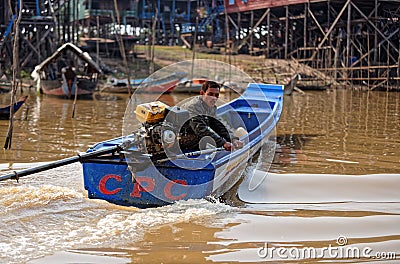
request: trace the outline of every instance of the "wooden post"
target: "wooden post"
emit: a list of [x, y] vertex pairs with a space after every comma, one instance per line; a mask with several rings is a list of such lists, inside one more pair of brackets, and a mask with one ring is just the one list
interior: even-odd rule
[[399, 52], [398, 56], [397, 69], [397, 89], [400, 89], [399, 83], [400, 81], [400, 40], [399, 43]]
[[[363, 77], [363, 60], [360, 60], [360, 72], [359, 70], [360, 74], [361, 82], [362, 84], [364, 80]], [[360, 46], [360, 58], [363, 54], [361, 53], [362, 49], [362, 46], [360, 42], [359, 44]]]
[[198, 24], [199, 18], [200, 17], [196, 16], [196, 22], [194, 35], [192, 45], [192, 60], [191, 69], [190, 82], [189, 81], [190, 85], [189, 91], [191, 91], [192, 82], [191, 81], [194, 77], [193, 75], [194, 71], [194, 62], [196, 55], [196, 42], [197, 36]]
[[390, 70], [389, 66], [390, 62], [390, 58], [389, 53], [390, 55], [390, 49], [389, 42], [388, 40], [387, 49], [387, 86], [386, 84], [387, 89], [385, 90], [389, 91], [390, 75]]
[[[249, 33], [250, 35], [250, 51], [252, 54], [253, 50], [253, 31], [252, 29]], [[251, 28], [253, 29], [254, 27], [253, 28], [254, 24], [254, 12], [252, 9], [251, 14]]]
[[79, 20], [80, 22], [79, 17], [79, 0], [77, 0], [76, 7], [75, 5], [76, 11], [76, 37], [77, 35], [76, 40], [76, 42], [79, 46], [79, 28], [80, 30], [79, 26], [80, 26]]
[[[240, 40], [241, 30], [242, 30], [241, 25], [241, 13], [238, 13], [238, 17], [237, 30], [239, 38]], [[235, 46], [237, 46], [239, 43], [240, 42], [237, 42]]]
[[75, 9], [76, 11], [75, 7], [77, 3], [76, 4], [76, 0], [73, 0], [72, 5], [72, 19], [71, 17], [72, 23], [72, 31], [71, 35], [72, 39], [72, 43], [76, 44], [75, 40], [76, 26], [75, 28], [76, 24], [76, 16]]
[[368, 36], [367, 37], [367, 51], [368, 49], [367, 58], [368, 67], [367, 72], [367, 81], [368, 89], [370, 89], [370, 65], [371, 67], [370, 62], [371, 58], [370, 57], [370, 35], [368, 30], [367, 32]]
[[118, 28], [118, 33], [120, 49], [121, 55], [123, 59], [124, 66], [126, 75], [127, 75], [128, 85], [128, 91], [130, 97], [132, 90], [130, 76], [129, 68], [126, 57], [125, 49], [123, 41], [120, 30], [120, 24], [121, 26], [120, 20], [120, 16], [118, 7], [117, 0], [114, 0], [114, 6], [117, 18]]
[[158, 8], [156, 8], [155, 16], [154, 17], [152, 27], [152, 40], [150, 54], [150, 59], [149, 74], [155, 73], [154, 72], [155, 68], [154, 67], [154, 48], [156, 40], [156, 28], [158, 19]]
[[303, 36], [303, 45], [304, 49], [303, 54], [304, 52], [303, 57], [305, 60], [307, 57], [307, 49], [306, 51], [307, 43], [307, 32], [308, 32], [307, 28], [308, 8], [309, 2], [306, 4], [304, 4], [304, 15]]
[[[224, 6], [225, 23], [226, 29], [225, 27], [226, 33], [226, 54], [228, 54], [228, 63], [230, 66], [231, 62], [231, 48], [232, 50], [233, 46], [231, 46], [230, 38], [230, 34], [229, 23], [227, 10], [226, 6]], [[225, 1], [224, 0], [224, 5], [225, 5]], [[229, 77], [230, 79], [230, 76]]]
[[[327, 51], [328, 55], [327, 55], [325, 68], [331, 67], [332, 64], [331, 59], [332, 53], [332, 40], [331, 36], [328, 36], [328, 41], [329, 49]], [[327, 27], [330, 28], [331, 26], [331, 18], [330, 14], [331, 14], [330, 10], [331, 10], [330, 0], [328, 0], [327, 7], [328, 24]], [[326, 33], [328, 33], [327, 31]]]
[[99, 43], [100, 33], [100, 29], [99, 16], [96, 16], [96, 21], [97, 31], [96, 48], [96, 61], [98, 65], [99, 63]]
[[67, 6], [67, 13], [66, 17], [67, 21], [67, 41], [70, 42], [71, 42], [71, 16], [70, 12], [71, 8], [71, 1], [68, 1]]
[[[376, 63], [378, 59], [378, 33], [376, 29], [375, 28], [374, 35], [374, 50], [375, 48], [374, 57], [374, 62]], [[379, 22], [377, 18], [378, 18], [378, 0], [375, 0], [375, 15], [374, 19], [376, 28], [378, 27], [378, 22]]]
[[289, 26], [289, 6], [286, 6], [285, 8], [286, 12], [285, 27], [285, 45], [284, 54], [284, 58], [287, 59], [288, 55], [288, 42]]
[[346, 52], [346, 60], [345, 64], [347, 68], [347, 72], [349, 70], [350, 62], [350, 55], [351, 33], [351, 5], [348, 5], [348, 9], [347, 24], [347, 35]]
[[270, 16], [270, 12], [268, 12], [267, 19], [268, 32], [267, 37], [267, 44], [265, 58], [269, 58], [270, 50], [270, 41], [271, 29]]
[[[17, 79], [19, 71], [19, 39], [18, 41], [19, 35], [19, 27], [21, 19], [22, 13], [23, 0], [21, 0], [19, 6], [19, 10], [16, 10], [17, 16], [16, 20], [14, 23], [13, 34], [14, 32], [13, 47], [13, 56], [12, 79], [11, 102], [10, 107], [9, 126], [4, 145], [4, 149], [11, 149], [12, 143], [12, 137], [14, 121], [14, 112], [15, 96], [17, 91], [18, 85]], [[12, 12], [11, 2], [9, 2], [9, 7]]]
[[[61, 29], [61, 23], [62, 25], [61, 16], [61, 12], [62, 11], [58, 10], [57, 15], [57, 33], [59, 41], [62, 40]], [[57, 7], [60, 7], [60, 0], [58, 0], [57, 3]]]

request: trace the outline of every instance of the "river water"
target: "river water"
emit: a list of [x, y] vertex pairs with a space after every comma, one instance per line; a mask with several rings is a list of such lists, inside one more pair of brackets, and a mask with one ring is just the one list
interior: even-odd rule
[[[81, 164], [73, 164], [23, 178], [19, 182], [11, 181], [0, 182], [0, 263], [194, 263], [215, 262], [219, 263], [292, 262], [372, 262], [383, 259], [392, 264], [400, 255], [400, 93], [369, 92], [334, 90], [330, 91], [312, 91], [286, 97], [282, 117], [277, 128], [276, 150], [272, 164], [263, 161], [263, 153], [269, 153], [264, 147], [259, 163], [248, 167], [256, 169], [237, 188], [238, 198], [233, 195], [226, 203], [197, 200], [182, 201], [166, 207], [148, 209], [127, 208], [95, 200], [89, 200], [83, 188]], [[71, 118], [73, 102], [36, 95], [34, 91], [25, 90], [29, 97], [25, 105], [16, 115], [12, 150], [2, 151], [0, 159], [2, 173], [67, 157], [86, 150], [91, 144], [121, 135], [123, 116], [128, 99], [127, 95], [102, 95], [92, 100], [77, 101], [75, 119]], [[164, 95], [161, 100], [171, 105], [183, 100], [187, 95]], [[4, 140], [9, 121], [0, 121], [0, 134]], [[5, 104], [10, 95], [0, 95], [0, 102]]]

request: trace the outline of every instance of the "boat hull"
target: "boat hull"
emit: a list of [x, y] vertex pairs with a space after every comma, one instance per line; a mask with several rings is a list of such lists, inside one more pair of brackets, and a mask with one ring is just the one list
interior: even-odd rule
[[177, 93], [194, 93], [199, 94], [200, 91], [204, 82], [205, 82], [209, 79], [199, 78], [198, 79], [194, 79], [182, 81], [177, 84], [173, 91]]
[[153, 77], [145, 79], [139, 86], [136, 92], [143, 93], [171, 93], [180, 81], [186, 74], [184, 73], [174, 73], [170, 75], [162, 77], [163, 78], [153, 78]]
[[[72, 88], [70, 93], [66, 92], [69, 90], [65, 86], [62, 81], [58, 80], [41, 80], [40, 85], [40, 91], [44, 94], [51, 96], [62, 98], [74, 99], [76, 89], [75, 84]], [[79, 79], [77, 82], [77, 94], [78, 98], [83, 97], [91, 96], [93, 93], [97, 85], [97, 82], [86, 80], [88, 79]]]
[[[0, 118], [1, 120], [5, 120], [9, 119], [10, 115], [11, 107], [11, 105], [3, 107], [0, 107]], [[14, 104], [13, 111], [15, 113], [20, 109], [25, 102], [28, 96], [23, 96]]]
[[[136, 79], [130, 80], [131, 86], [131, 92], [146, 93], [157, 93], [161, 94], [166, 93], [171, 93], [179, 82], [185, 75], [181, 73], [173, 73], [173, 74], [159, 78]], [[103, 92], [116, 93], [129, 93], [128, 86], [128, 79], [116, 79], [114, 78], [100, 90]]]
[[[267, 93], [266, 89], [252, 89], [251, 84], [244, 95], [218, 108], [217, 114], [224, 120], [228, 121], [234, 128], [243, 127], [249, 132], [239, 139], [245, 143], [244, 148], [233, 151], [219, 151], [212, 155], [201, 155], [192, 159], [176, 159], [159, 162], [150, 160], [150, 158], [140, 155], [134, 158], [122, 157], [118, 154], [83, 161], [84, 186], [88, 193], [88, 197], [94, 199], [102, 199], [120, 205], [143, 208], [167, 205], [179, 200], [206, 198], [210, 196], [217, 198], [221, 196], [230, 189], [241, 179], [244, 168], [248, 162], [261, 147], [264, 141], [273, 131], [279, 119], [282, 109], [283, 86], [275, 85], [271, 93], [272, 97], [267, 100], [259, 93]], [[99, 143], [87, 151], [91, 152], [120, 145], [127, 139], [122, 137]]]

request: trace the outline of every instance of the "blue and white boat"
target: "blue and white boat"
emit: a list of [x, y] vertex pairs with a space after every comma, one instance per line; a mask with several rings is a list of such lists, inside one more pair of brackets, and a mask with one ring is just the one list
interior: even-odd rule
[[[162, 158], [143, 150], [143, 141], [138, 140], [138, 133], [101, 142], [89, 149], [86, 154], [105, 152], [109, 149], [115, 150], [111, 153], [87, 159], [82, 159], [84, 182], [84, 186], [88, 193], [88, 197], [94, 199], [101, 199], [119, 205], [143, 208], [167, 205], [181, 199], [199, 199], [211, 196], [217, 198], [221, 196], [234, 186], [243, 176], [243, 170], [247, 163], [261, 147], [264, 141], [274, 130], [282, 112], [284, 89], [284, 85], [260, 84], [250, 83], [243, 95], [219, 107], [217, 111], [218, 116], [234, 129], [241, 127], [247, 131], [239, 138], [244, 144], [243, 148], [235, 150], [231, 152], [215, 148], [201, 151], [192, 151], [169, 155], [166, 146], [163, 150], [168, 154]], [[175, 140], [175, 135], [161, 129], [163, 135]], [[176, 108], [168, 110], [172, 112], [176, 110], [178, 114], [182, 109]], [[162, 122], [167, 122], [168, 115]]]

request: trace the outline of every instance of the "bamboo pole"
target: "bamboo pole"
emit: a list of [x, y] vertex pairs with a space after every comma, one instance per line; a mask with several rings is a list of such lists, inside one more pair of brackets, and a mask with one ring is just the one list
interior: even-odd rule
[[[12, 136], [14, 124], [14, 111], [15, 97], [18, 86], [17, 76], [19, 69], [19, 51], [18, 53], [19, 47], [18, 43], [19, 33], [19, 27], [21, 19], [23, 0], [16, 0], [19, 1], [19, 5], [17, 4], [18, 9], [17, 12], [17, 16], [16, 20], [14, 24], [14, 33], [13, 52], [13, 56], [12, 79], [12, 86], [11, 97], [10, 112], [8, 132], [7, 133], [4, 146], [4, 149], [11, 149], [12, 143]], [[12, 8], [9, 0], [9, 7], [12, 14]]]
[[[397, 70], [397, 79], [398, 77], [397, 84], [397, 89], [398, 89], [400, 88], [399, 84], [400, 74], [400, 51], [398, 54]], [[399, 42], [399, 52], [400, 50], [400, 40]]]
[[284, 54], [284, 58], [287, 59], [288, 55], [288, 42], [289, 26], [289, 6], [286, 6], [285, 9], [286, 13], [285, 22], [285, 45]]
[[[367, 68], [368, 66], [367, 75], [367, 80], [368, 90], [370, 87], [370, 65], [371, 67], [370, 62], [371, 58], [370, 57], [370, 52], [368, 52], [367, 55]], [[367, 50], [370, 51], [370, 36], [368, 31], [367, 42]]]
[[70, 12], [71, 8], [71, 1], [68, 1], [66, 10], [67, 14], [66, 13], [67, 27], [67, 41], [70, 42], [71, 42], [71, 16]]
[[[351, 35], [351, 5], [348, 5], [347, 21], [347, 25], [346, 40], [346, 53], [345, 64], [347, 68], [348, 69], [350, 65], [350, 53]], [[349, 73], [350, 72], [346, 71], [346, 78], [348, 77]]]
[[[307, 46], [307, 22], [308, 12], [308, 8], [309, 2], [308, 4], [304, 4], [305, 9], [304, 10], [305, 15], [304, 16], [303, 35], [303, 47], [306, 48]], [[307, 56], [307, 52], [308, 51], [304, 50], [303, 58], [306, 58]]]
[[76, 9], [75, 8], [76, 4], [76, 0], [73, 0], [72, 3], [72, 35], [71, 33], [72, 37], [72, 43], [76, 44], [75, 38], [76, 28], [76, 12], [75, 14]]
[[[249, 32], [250, 36], [250, 51], [252, 55], [253, 49], [253, 30]], [[250, 24], [251, 22], [251, 28], [255, 28], [258, 26], [254, 27], [254, 10], [251, 10], [251, 17], [250, 22], [251, 20]]]
[[99, 45], [100, 31], [99, 16], [96, 16], [96, 23], [97, 31], [96, 29], [97, 33], [96, 46], [96, 62], [99, 66]]
[[156, 28], [158, 19], [158, 8], [156, 8], [155, 16], [154, 17], [152, 27], [152, 40], [150, 52], [150, 59], [149, 74], [151, 74], [153, 73], [155, 69], [154, 62], [154, 51], [156, 39]]
[[131, 85], [130, 74], [129, 69], [126, 57], [125, 49], [122, 37], [120, 30], [120, 24], [121, 26], [120, 20], [120, 16], [118, 7], [117, 0], [114, 0], [114, 6], [116, 14], [118, 26], [119, 28], [117, 32], [116, 30], [118, 36], [121, 55], [123, 59], [124, 66], [126, 75], [127, 75], [128, 84], [128, 88], [129, 98], [133, 90], [132, 89]]
[[271, 29], [270, 16], [270, 12], [268, 12], [267, 19], [268, 32], [267, 37], [267, 43], [266, 54], [265, 58], [269, 58], [270, 50], [270, 41]]
[[189, 83], [189, 93], [191, 93], [193, 81], [194, 75], [193, 77], [194, 69], [194, 63], [196, 55], [196, 42], [198, 26], [198, 22], [199, 20], [197, 15], [196, 17], [196, 22], [194, 35], [192, 45], [192, 58], [191, 69]]
[[389, 91], [390, 75], [389, 67], [390, 59], [389, 55], [390, 51], [389, 43], [388, 41], [387, 48], [387, 66], [386, 64], [387, 68], [387, 76], [386, 91]]
[[[327, 7], [328, 23], [327, 27], [330, 28], [331, 26], [331, 4], [330, 0], [328, 0]], [[331, 67], [332, 63], [331, 59], [332, 55], [332, 49], [330, 48], [327, 53], [328, 53], [327, 59], [326, 61], [325, 68], [327, 68], [329, 64], [329, 67]], [[329, 47], [332, 47], [332, 39], [330, 35], [328, 35], [328, 43]]]
[[[231, 52], [233, 49], [233, 41], [232, 44], [232, 48], [230, 45], [230, 33], [229, 26], [228, 15], [226, 5], [224, 0], [224, 11], [225, 15], [226, 31], [226, 37], [227, 47], [229, 44], [228, 55], [228, 60], [229, 68], [228, 81], [230, 85], [231, 79], [232, 66], [231, 63]], [[230, 100], [232, 94], [232, 90], [230, 87], [229, 92], [229, 98]]]
[[374, 57], [374, 62], [376, 63], [378, 59], [378, 49], [377, 51], [378, 45], [378, 34], [376, 29], [378, 24], [378, 19], [377, 21], [378, 15], [378, 0], [375, 0], [375, 16], [374, 18], [376, 26], [375, 28], [374, 35], [374, 50], [375, 48]]

